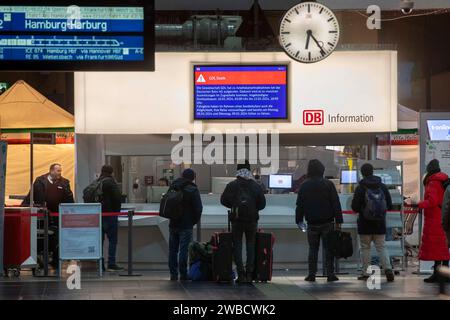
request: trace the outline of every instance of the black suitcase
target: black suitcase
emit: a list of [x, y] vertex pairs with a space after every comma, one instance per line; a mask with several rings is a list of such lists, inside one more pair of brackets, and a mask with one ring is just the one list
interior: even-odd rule
[[218, 232], [214, 233], [211, 239], [211, 243], [213, 247], [212, 258], [212, 268], [213, 280], [218, 282], [225, 281], [232, 281], [233, 279], [232, 265], [233, 257], [233, 241], [232, 234], [230, 231], [230, 224], [228, 227], [228, 232]]
[[255, 263], [254, 280], [257, 281], [264, 282], [271, 281], [272, 277], [273, 265], [273, 248], [275, 241], [275, 236], [271, 233], [266, 233], [261, 230], [259, 230], [256, 235], [256, 242]]

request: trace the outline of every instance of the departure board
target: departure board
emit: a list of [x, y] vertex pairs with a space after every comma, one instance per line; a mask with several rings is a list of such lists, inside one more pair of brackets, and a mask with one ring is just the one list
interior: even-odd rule
[[0, 4], [0, 70], [87, 71], [154, 71], [154, 0], [114, 1], [99, 2], [80, 0], [75, 2], [55, 1], [55, 5], [49, 5], [49, 1], [42, 2], [46, 5], [39, 5], [40, 1], [33, 1], [9, 4]]

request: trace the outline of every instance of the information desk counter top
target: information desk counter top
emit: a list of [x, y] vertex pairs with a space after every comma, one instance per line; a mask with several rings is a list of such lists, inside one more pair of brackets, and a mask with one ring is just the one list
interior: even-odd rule
[[[293, 228], [297, 228], [295, 221], [295, 213], [297, 194], [282, 194], [274, 195], [268, 194], [266, 197], [266, 208], [260, 212], [259, 226], [266, 228], [274, 228], [278, 229]], [[213, 229], [218, 228], [224, 228], [227, 224], [227, 209], [220, 204], [220, 195], [214, 194], [205, 194], [201, 195], [203, 206], [203, 211], [201, 223], [203, 228]], [[344, 228], [356, 228], [357, 215], [351, 212], [351, 206], [352, 194], [339, 194], [342, 210], [343, 210]], [[159, 203], [154, 203], [134, 204], [128, 203], [123, 205], [122, 210], [126, 212], [128, 208], [132, 208], [137, 212], [159, 212]], [[167, 219], [156, 216], [134, 216], [134, 225], [158, 225]], [[402, 221], [400, 213], [388, 213], [387, 218], [388, 227], [398, 227], [402, 226]], [[120, 226], [127, 226], [127, 217], [120, 217]], [[393, 193], [394, 203], [397, 199]]]

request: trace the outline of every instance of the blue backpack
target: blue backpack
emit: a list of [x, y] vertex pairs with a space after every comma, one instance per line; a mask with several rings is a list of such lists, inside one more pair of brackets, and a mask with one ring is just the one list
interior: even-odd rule
[[382, 189], [380, 188], [371, 189], [366, 187], [365, 200], [365, 207], [363, 211], [363, 215], [366, 220], [373, 221], [384, 221], [386, 216], [387, 208], [387, 204], [386, 200], [385, 195]]

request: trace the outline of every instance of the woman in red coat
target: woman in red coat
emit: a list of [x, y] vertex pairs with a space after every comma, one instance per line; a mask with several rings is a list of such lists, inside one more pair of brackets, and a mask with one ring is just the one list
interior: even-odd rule
[[419, 256], [419, 259], [425, 261], [435, 261], [434, 272], [432, 276], [424, 280], [426, 282], [438, 282], [437, 267], [442, 264], [447, 266], [450, 259], [450, 255], [445, 234], [442, 225], [441, 205], [443, 200], [444, 190], [443, 184], [448, 179], [448, 175], [441, 172], [438, 160], [431, 160], [426, 169], [427, 173], [423, 181], [425, 186], [424, 200], [418, 203], [420, 209], [424, 209], [424, 223], [422, 239]]

